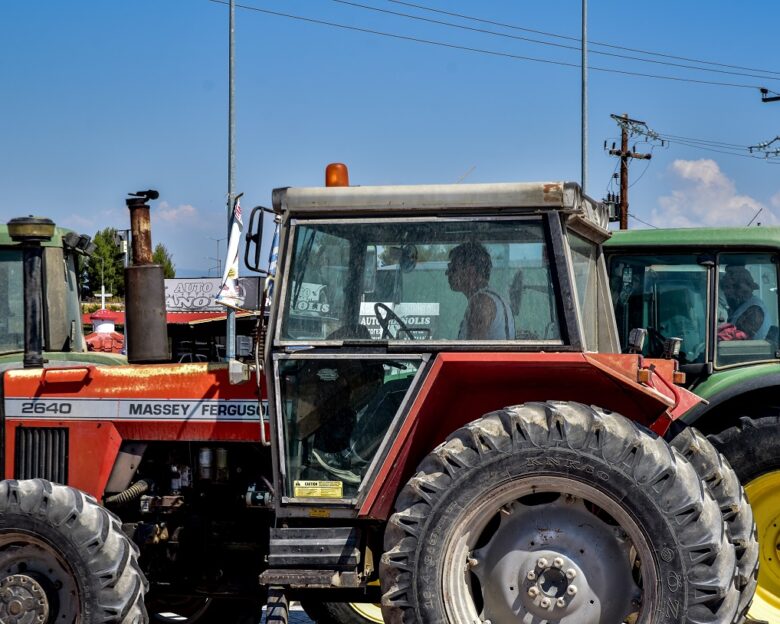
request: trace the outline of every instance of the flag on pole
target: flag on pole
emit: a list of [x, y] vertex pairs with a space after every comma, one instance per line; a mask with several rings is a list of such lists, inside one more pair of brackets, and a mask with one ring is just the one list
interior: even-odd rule
[[231, 216], [230, 231], [225, 267], [220, 290], [215, 300], [219, 304], [238, 309], [243, 309], [245, 298], [245, 292], [239, 281], [239, 245], [243, 227], [239, 195], [235, 198], [233, 212]]
[[275, 227], [269, 257], [269, 265], [268, 274], [266, 282], [265, 308], [270, 310], [274, 284], [277, 269], [279, 246], [279, 222], [275, 219]]

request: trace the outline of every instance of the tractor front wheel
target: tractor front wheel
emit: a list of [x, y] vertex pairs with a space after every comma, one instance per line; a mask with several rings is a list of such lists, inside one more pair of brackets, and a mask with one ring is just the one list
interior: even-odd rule
[[137, 549], [122, 531], [119, 519], [97, 503], [95, 499], [78, 490], [39, 479], [0, 482], [0, 622], [99, 622], [117, 624], [139, 624], [148, 622], [143, 600], [147, 584], [137, 562]]
[[694, 624], [733, 622], [740, 596], [735, 584], [735, 550], [727, 538], [720, 510], [689, 462], [664, 441], [617, 414], [574, 403], [550, 402], [521, 405], [492, 413], [456, 431], [421, 463], [419, 471], [401, 491], [385, 534], [385, 549], [380, 568], [384, 620], [392, 624], [411, 621], [462, 624], [489, 620], [494, 624], [522, 621], [553, 621], [563, 624]]

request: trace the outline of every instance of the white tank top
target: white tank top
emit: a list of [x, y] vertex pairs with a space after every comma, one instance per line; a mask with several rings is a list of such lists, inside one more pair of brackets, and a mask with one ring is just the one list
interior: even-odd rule
[[[469, 298], [467, 311], [473, 304], [473, 300], [477, 295], [484, 294], [490, 297], [494, 304], [496, 309], [496, 313], [484, 339], [489, 340], [515, 340], [515, 327], [514, 318], [508, 305], [500, 295], [493, 291], [486, 288], [477, 291]], [[470, 339], [467, 335], [468, 328], [466, 321], [466, 315], [461, 322], [458, 337], [461, 341]]]

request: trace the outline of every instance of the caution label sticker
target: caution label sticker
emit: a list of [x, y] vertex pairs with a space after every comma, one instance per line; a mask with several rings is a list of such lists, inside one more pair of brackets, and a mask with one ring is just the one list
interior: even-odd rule
[[343, 483], [339, 481], [296, 480], [294, 483], [294, 498], [343, 498]]

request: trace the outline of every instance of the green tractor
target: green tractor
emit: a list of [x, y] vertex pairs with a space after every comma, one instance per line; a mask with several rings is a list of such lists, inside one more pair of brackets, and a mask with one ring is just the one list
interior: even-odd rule
[[659, 229], [618, 232], [605, 244], [612, 295], [622, 345], [628, 345], [633, 328], [643, 328], [648, 332], [643, 354], [650, 357], [674, 354], [687, 376], [687, 387], [706, 400], [689, 411], [680, 420], [701, 430], [730, 462], [745, 488], [755, 514], [759, 538], [760, 562], [757, 593], [749, 615], [759, 621], [780, 622], [780, 430], [780, 346], [778, 342], [778, 265], [780, 258], [780, 228], [763, 227], [741, 228]]
[[82, 329], [78, 272], [78, 259], [89, 255], [92, 244], [89, 237], [57, 226], [48, 219], [27, 217], [12, 220], [7, 224], [0, 224], [0, 371], [22, 366], [25, 348], [25, 314], [32, 314], [31, 323], [38, 328], [36, 339], [41, 341], [42, 357], [52, 366], [61, 366], [79, 363], [108, 365], [126, 363], [126, 357], [105, 353], [88, 352]]

